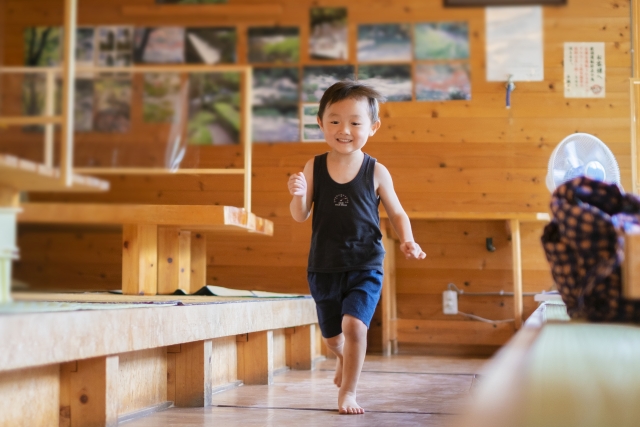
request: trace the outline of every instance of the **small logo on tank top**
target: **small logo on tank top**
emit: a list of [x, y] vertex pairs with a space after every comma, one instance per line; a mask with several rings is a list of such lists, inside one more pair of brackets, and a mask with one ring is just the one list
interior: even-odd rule
[[348, 205], [349, 201], [348, 197], [346, 195], [342, 194], [339, 194], [334, 197], [334, 205], [336, 206], [345, 207]]

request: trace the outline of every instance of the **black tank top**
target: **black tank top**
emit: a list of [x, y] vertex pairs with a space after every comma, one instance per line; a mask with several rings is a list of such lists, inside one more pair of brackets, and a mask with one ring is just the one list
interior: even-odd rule
[[308, 267], [308, 272], [342, 272], [346, 271], [382, 269], [385, 252], [382, 244], [379, 223], [379, 200], [374, 187], [374, 169], [376, 160], [364, 153], [364, 160], [356, 177], [348, 183], [339, 184], [330, 177], [327, 167], [327, 153], [315, 157], [313, 177], [313, 210], [311, 246]]

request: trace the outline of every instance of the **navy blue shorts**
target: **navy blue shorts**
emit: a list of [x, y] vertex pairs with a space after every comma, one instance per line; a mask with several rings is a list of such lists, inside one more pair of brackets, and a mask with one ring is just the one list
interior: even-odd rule
[[346, 313], [362, 321], [368, 328], [381, 295], [383, 273], [378, 270], [366, 270], [364, 271], [353, 271], [334, 273], [322, 273], [308, 272], [308, 280], [311, 294], [315, 301], [319, 323], [323, 337], [330, 338], [342, 334], [342, 318]]

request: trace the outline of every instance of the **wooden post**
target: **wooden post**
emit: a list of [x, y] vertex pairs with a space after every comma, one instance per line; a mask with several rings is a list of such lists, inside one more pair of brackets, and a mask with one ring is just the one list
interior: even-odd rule
[[189, 293], [194, 293], [206, 285], [206, 269], [207, 265], [206, 248], [206, 235], [203, 233], [193, 233], [191, 237], [191, 269]]
[[314, 357], [316, 352], [316, 337], [315, 324], [310, 325], [298, 326], [285, 329], [286, 335], [286, 349], [291, 370], [312, 370]]
[[[212, 370], [212, 340], [199, 341], [186, 343], [181, 344], [176, 352], [176, 346], [172, 346], [170, 352], [175, 356], [175, 374], [174, 378], [168, 377], [168, 387], [175, 386], [173, 394], [174, 398], [174, 404], [178, 407], [202, 407], [211, 405], [213, 377]], [[168, 395], [172, 394], [170, 391]]]
[[68, 187], [72, 186], [73, 169], [74, 115], [75, 73], [75, 65], [77, 14], [77, 0], [65, 0], [63, 61], [62, 66], [63, 72], [62, 117], [61, 131], [60, 176], [63, 184]]
[[238, 366], [238, 378], [248, 385], [268, 385], [273, 383], [273, 331], [260, 331], [260, 332], [238, 335], [237, 340]]
[[622, 287], [624, 297], [631, 299], [640, 299], [640, 233], [625, 233], [624, 240], [624, 260], [622, 266]]
[[514, 299], [514, 309], [515, 329], [517, 330], [521, 328], [522, 324], [523, 302], [522, 295], [523, 291], [522, 274], [521, 240], [520, 231], [520, 221], [517, 219], [511, 219], [510, 222], [511, 233], [512, 255], [513, 277]]
[[4, 371], [0, 373], [0, 426], [24, 426], [59, 427], [64, 425], [59, 420], [60, 409], [59, 405], [60, 387], [60, 365], [56, 364], [44, 365], [25, 369]]
[[253, 87], [252, 82], [252, 71], [246, 71], [243, 76], [244, 86], [244, 95], [242, 105], [243, 129], [244, 149], [244, 208], [247, 212], [251, 212], [252, 164], [252, 111], [251, 113], [253, 99], [252, 92]]
[[123, 294], [130, 295], [153, 295], [157, 294], [157, 285], [158, 229], [157, 225], [135, 225], [127, 224], [123, 226], [123, 259], [122, 268]]
[[118, 355], [81, 360], [77, 361], [77, 372], [70, 372], [68, 396], [70, 400], [70, 413], [71, 427], [100, 426], [105, 426], [109, 427], [118, 425], [118, 414], [119, 406], [118, 388], [119, 358]]
[[191, 231], [181, 230], [179, 234], [179, 263], [177, 288], [189, 293], [191, 285], [190, 281], [191, 273]]
[[180, 231], [178, 227], [166, 227], [162, 226], [158, 228], [158, 294], [171, 294], [178, 288], [179, 266], [179, 237]]

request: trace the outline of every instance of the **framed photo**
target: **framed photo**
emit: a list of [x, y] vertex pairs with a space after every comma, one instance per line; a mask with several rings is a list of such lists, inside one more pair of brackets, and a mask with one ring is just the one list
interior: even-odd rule
[[325, 91], [333, 84], [342, 80], [355, 80], [355, 67], [352, 65], [340, 65], [336, 66], [305, 66], [303, 69], [302, 98], [303, 102], [319, 102]]
[[319, 108], [319, 104], [301, 104], [301, 115], [302, 119], [301, 128], [301, 135], [300, 137], [302, 142], [323, 142], [325, 141], [323, 132], [317, 122], [317, 116]]
[[298, 142], [300, 137], [300, 132], [299, 128], [300, 124], [299, 113], [297, 104], [254, 106], [252, 111], [253, 139], [256, 143], [265, 142]]
[[467, 22], [431, 22], [429, 23], [416, 23], [414, 26], [414, 50], [415, 58], [419, 60], [432, 60], [469, 59], [469, 51], [468, 28]]
[[358, 70], [358, 80], [373, 87], [381, 93], [389, 102], [408, 101], [412, 101], [412, 89], [411, 68], [411, 64], [371, 64], [367, 65], [359, 65]]
[[197, 27], [193, 28], [187, 28], [185, 39], [185, 58], [187, 63], [194, 64], [231, 64], [236, 62], [236, 30], [232, 27]]
[[248, 29], [248, 57], [249, 63], [296, 63], [299, 59], [299, 50], [300, 44], [299, 29], [296, 27], [253, 27]]
[[139, 63], [153, 63], [157, 64], [170, 63], [184, 63], [184, 51], [185, 29], [182, 27], [148, 27], [144, 28], [136, 28], [134, 42], [134, 62]]
[[435, 63], [433, 64], [417, 64], [416, 69], [416, 100], [421, 101], [471, 100], [471, 90], [469, 66], [465, 63]]
[[358, 62], [391, 62], [412, 61], [411, 29], [409, 24], [368, 24], [358, 26], [357, 57]]
[[324, 60], [344, 60], [348, 59], [347, 29], [347, 8], [310, 8], [310, 15], [309, 55], [311, 59]]

